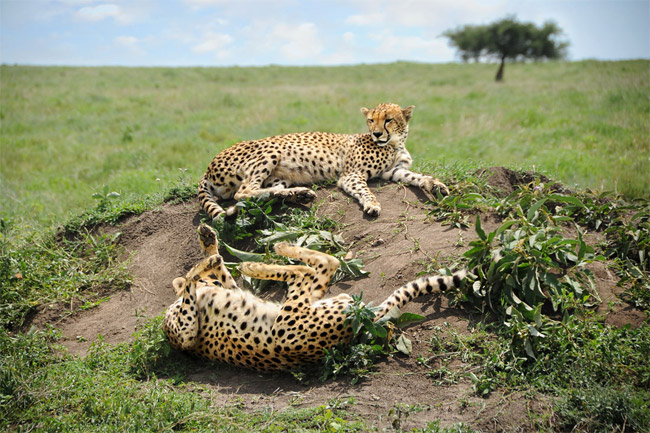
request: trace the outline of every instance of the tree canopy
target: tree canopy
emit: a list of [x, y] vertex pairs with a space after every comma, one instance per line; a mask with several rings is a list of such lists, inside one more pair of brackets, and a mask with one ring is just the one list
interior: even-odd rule
[[472, 59], [477, 62], [483, 58], [500, 60], [500, 65], [495, 80], [502, 81], [505, 60], [515, 61], [529, 59], [537, 61], [548, 59], [559, 59], [565, 57], [568, 41], [559, 40], [563, 32], [557, 24], [551, 21], [544, 23], [540, 28], [532, 23], [526, 23], [518, 22], [515, 17], [508, 17], [487, 25], [468, 25], [452, 30], [446, 31], [443, 35], [449, 38], [451, 45], [457, 48], [464, 62]]

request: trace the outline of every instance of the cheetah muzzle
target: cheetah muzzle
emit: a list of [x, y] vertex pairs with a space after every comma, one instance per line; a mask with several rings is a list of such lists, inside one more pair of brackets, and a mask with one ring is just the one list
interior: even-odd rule
[[[204, 357], [261, 371], [285, 370], [299, 365], [317, 362], [327, 351], [340, 343], [349, 343], [353, 336], [350, 327], [345, 324], [347, 307], [354, 302], [347, 293], [324, 299], [330, 279], [339, 265], [339, 260], [330, 255], [285, 243], [275, 244], [276, 253], [305, 263], [305, 265], [279, 265], [245, 262], [239, 268], [244, 275], [260, 279], [286, 281], [288, 286], [286, 300], [282, 303], [264, 301], [250, 292], [238, 288], [217, 250], [218, 242], [216, 234], [209, 226], [202, 224], [198, 231], [199, 242], [206, 258], [193, 267], [185, 277], [175, 278], [173, 284], [179, 299], [169, 307], [164, 318], [163, 327], [172, 347]], [[450, 276], [424, 276], [399, 288], [380, 305], [376, 315], [377, 320], [396, 307], [400, 308], [416, 297], [460, 285], [465, 275], [463, 271]]]
[[270, 194], [291, 202], [305, 204], [317, 197], [313, 190], [299, 185], [311, 185], [327, 181], [337, 181], [340, 187], [359, 202], [364, 212], [372, 217], [380, 214], [381, 207], [366, 183], [370, 179], [382, 179], [416, 186], [428, 193], [449, 195], [448, 187], [435, 178], [410, 171], [412, 159], [405, 145], [408, 134], [408, 126], [414, 106], [403, 108], [395, 104], [381, 104], [372, 109], [361, 108], [370, 132], [363, 134], [339, 134], [318, 132], [296, 133], [237, 143], [215, 155], [199, 184], [198, 195], [202, 208], [213, 218], [236, 215], [236, 206], [224, 210], [217, 200], [234, 199], [238, 200]]

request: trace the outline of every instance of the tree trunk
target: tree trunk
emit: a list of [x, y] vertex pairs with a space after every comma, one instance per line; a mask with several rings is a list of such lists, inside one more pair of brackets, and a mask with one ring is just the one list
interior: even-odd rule
[[503, 79], [504, 68], [505, 60], [505, 56], [502, 56], [500, 66], [496, 75], [495, 80], [497, 82], [501, 82]]

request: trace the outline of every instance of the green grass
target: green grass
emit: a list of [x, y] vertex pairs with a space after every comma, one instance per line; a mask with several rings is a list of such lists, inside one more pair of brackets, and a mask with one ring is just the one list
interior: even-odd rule
[[0, 217], [19, 221], [25, 229], [41, 224], [49, 225], [89, 207], [92, 195], [107, 185], [127, 198], [158, 192], [180, 177], [196, 183], [216, 152], [238, 141], [297, 131], [364, 132], [365, 127], [358, 108], [388, 101], [416, 105], [408, 145], [419, 169], [435, 161], [537, 168], [568, 184], [597, 189], [615, 189], [629, 197], [650, 195], [650, 103], [647, 96], [650, 92], [649, 61], [643, 61], [510, 64], [506, 83], [493, 83], [493, 65], [436, 65], [401, 63], [345, 67], [181, 68], [85, 68], [0, 66], [0, 116], [2, 132], [0, 147]]
[[[343, 404], [279, 411], [268, 408], [261, 408], [253, 413], [245, 411], [235, 404], [228, 406], [217, 405], [211, 400], [213, 392], [198, 385], [184, 385], [179, 379], [183, 374], [183, 366], [177, 361], [166, 364], [167, 371], [160, 369], [159, 359], [165, 348], [169, 351], [159, 318], [145, 324], [133, 344], [122, 344], [114, 347], [101, 343], [94, 345], [89, 355], [82, 359], [63, 354], [53, 349], [58, 336], [54, 331], [30, 333], [12, 336], [0, 328], [0, 352], [4, 355], [0, 359], [0, 427], [1, 431], [68, 432], [126, 432], [149, 431], [161, 432], [182, 431], [266, 432], [297, 431], [313, 432], [330, 431], [352, 432], [365, 430], [363, 422], [348, 414]], [[157, 378], [156, 373], [168, 373], [177, 372], [176, 379]]]

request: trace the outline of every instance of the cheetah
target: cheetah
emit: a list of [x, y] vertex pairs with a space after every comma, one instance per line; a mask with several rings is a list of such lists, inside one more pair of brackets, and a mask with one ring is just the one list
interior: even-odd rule
[[224, 210], [218, 203], [217, 199], [232, 199], [239, 200], [266, 195], [276, 196], [291, 202], [305, 204], [310, 202], [317, 196], [311, 188], [296, 185], [308, 185], [337, 180], [337, 185], [360, 203], [364, 213], [370, 216], [378, 216], [381, 210], [380, 204], [367, 186], [367, 180], [377, 178], [416, 186], [428, 193], [440, 192], [443, 196], [449, 194], [448, 187], [433, 177], [409, 171], [413, 160], [405, 146], [408, 133], [408, 124], [415, 106], [409, 106], [403, 109], [398, 104], [380, 104], [372, 109], [360, 108], [370, 131], [364, 134], [341, 134], [318, 132], [294, 133], [238, 143], [222, 151], [215, 156], [199, 184], [198, 195], [202, 208], [211, 218], [236, 215], [236, 205]]
[[[306, 263], [302, 265], [276, 265], [243, 261], [239, 268], [242, 274], [259, 279], [285, 281], [289, 287], [284, 303], [266, 302], [248, 291], [239, 289], [218, 252], [218, 242], [216, 234], [210, 226], [203, 224], [198, 228], [198, 238], [205, 257], [183, 277], [174, 279], [173, 286], [179, 298], [168, 309], [164, 318], [163, 329], [172, 347], [206, 358], [263, 372], [286, 370], [297, 366], [316, 362], [329, 350], [341, 343], [349, 343], [353, 337], [351, 327], [346, 323], [347, 309], [354, 301], [347, 293], [324, 299], [330, 279], [340, 264], [332, 255], [284, 243], [277, 243], [274, 247], [277, 254]], [[451, 286], [459, 287], [467, 272], [461, 271], [451, 276], [424, 276], [399, 288], [378, 307], [375, 321], [396, 307], [400, 308], [416, 297], [444, 290]]]

